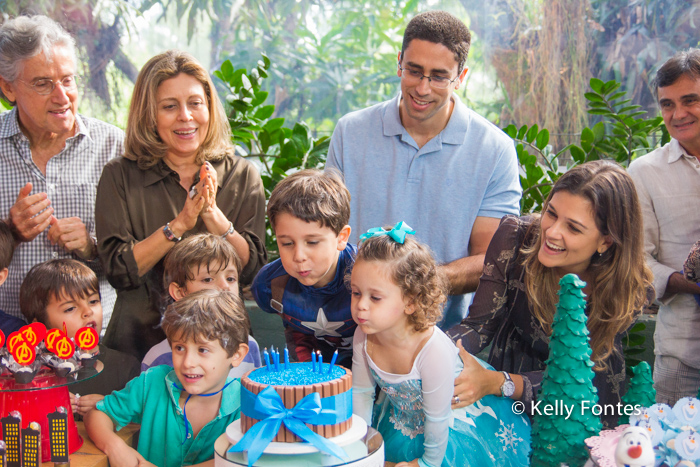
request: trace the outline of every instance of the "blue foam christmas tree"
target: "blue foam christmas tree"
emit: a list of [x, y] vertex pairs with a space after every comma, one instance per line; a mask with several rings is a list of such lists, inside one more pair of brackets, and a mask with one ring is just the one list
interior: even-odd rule
[[[535, 414], [532, 432], [532, 467], [560, 466], [563, 462], [571, 467], [584, 465], [588, 456], [584, 441], [588, 437], [598, 435], [602, 427], [599, 416], [594, 415], [590, 408], [598, 403], [597, 391], [592, 382], [594, 376], [587, 324], [585, 295], [582, 290], [586, 284], [573, 274], [568, 274], [560, 280], [559, 300], [553, 321], [549, 347], [549, 355], [539, 397], [541, 414]], [[543, 413], [546, 407], [552, 408], [552, 413]], [[572, 408], [568, 419], [567, 412], [564, 407]], [[585, 406], [590, 410], [581, 410]]]

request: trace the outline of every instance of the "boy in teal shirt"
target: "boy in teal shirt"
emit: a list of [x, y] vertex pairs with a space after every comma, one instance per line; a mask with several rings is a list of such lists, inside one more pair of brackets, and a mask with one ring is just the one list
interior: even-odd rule
[[[153, 464], [159, 467], [178, 467], [182, 465], [213, 465], [214, 442], [225, 430], [228, 425], [240, 417], [240, 380], [228, 378], [229, 369], [238, 365], [248, 352], [248, 338], [249, 320], [243, 304], [234, 293], [223, 291], [204, 290], [189, 295], [169, 306], [164, 315], [161, 324], [173, 350], [173, 368], [164, 365], [151, 368], [130, 382], [125, 389], [113, 393], [97, 404], [97, 410], [90, 411], [85, 418], [87, 432], [98, 448], [106, 453], [111, 465], [144, 465]], [[141, 424], [137, 451], [128, 446], [113, 431], [131, 423]]]

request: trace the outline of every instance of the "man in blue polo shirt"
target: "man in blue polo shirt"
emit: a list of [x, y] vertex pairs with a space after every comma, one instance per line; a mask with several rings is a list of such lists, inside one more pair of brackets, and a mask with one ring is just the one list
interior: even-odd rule
[[460, 87], [467, 72], [465, 64], [470, 44], [470, 32], [460, 20], [446, 12], [432, 11], [415, 16], [407, 26], [398, 58], [398, 74], [401, 78], [401, 93], [393, 99], [347, 115], [340, 119], [332, 137], [326, 168], [336, 168], [342, 172], [351, 195], [351, 211], [352, 243], [358, 242], [358, 236], [374, 226], [392, 225], [401, 219], [415, 229], [417, 239], [429, 245], [449, 281], [450, 296], [440, 328], [446, 329], [460, 322], [466, 314], [470, 299], [466, 293], [474, 291], [483, 270], [484, 254], [502, 216], [519, 213], [520, 187], [516, 154], [513, 141], [498, 128], [465, 106], [453, 92]]

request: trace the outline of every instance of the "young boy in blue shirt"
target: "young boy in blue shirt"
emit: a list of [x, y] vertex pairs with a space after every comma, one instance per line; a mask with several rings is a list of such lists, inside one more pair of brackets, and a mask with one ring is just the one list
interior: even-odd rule
[[322, 354], [327, 363], [336, 349], [339, 353], [338, 364], [351, 368], [352, 362], [352, 340], [356, 325], [352, 318], [350, 308], [351, 295], [343, 280], [351, 268], [357, 248], [347, 242], [351, 229], [348, 223], [350, 215], [350, 195], [338, 173], [315, 170], [303, 170], [287, 177], [274, 188], [268, 203], [267, 214], [276, 236], [280, 258], [262, 268], [253, 281], [251, 291], [259, 307], [265, 312], [282, 314], [287, 345], [292, 359], [299, 361], [311, 361], [311, 353], [319, 350]]
[[[188, 237], [177, 243], [164, 259], [164, 270], [163, 277], [164, 289], [168, 291], [170, 298], [167, 303], [179, 300], [191, 293], [204, 289], [225, 290], [238, 294], [240, 289], [238, 279], [242, 266], [235, 248], [223, 237], [206, 232]], [[165, 364], [172, 366], [172, 352], [167, 338], [151, 348], [144, 357], [141, 366], [142, 372], [153, 366]], [[248, 344], [249, 351], [244, 360], [239, 366], [231, 370], [230, 377], [241, 377], [250, 370], [261, 366], [259, 347], [254, 338], [249, 336]]]
[[[161, 324], [173, 350], [173, 368], [163, 365], [151, 368], [130, 382], [123, 390], [114, 392], [98, 403], [96, 409], [86, 413], [85, 423], [88, 434], [98, 448], [107, 454], [111, 465], [142, 465], [144, 460], [159, 467], [179, 467], [183, 465], [213, 465], [215, 440], [224, 432], [229, 424], [240, 417], [240, 380], [228, 377], [230, 368], [238, 365], [248, 352], [248, 339], [249, 319], [242, 302], [236, 294], [226, 291], [203, 290], [188, 295], [170, 305], [165, 311]], [[137, 450], [130, 447], [113, 431], [133, 422], [141, 425]]]

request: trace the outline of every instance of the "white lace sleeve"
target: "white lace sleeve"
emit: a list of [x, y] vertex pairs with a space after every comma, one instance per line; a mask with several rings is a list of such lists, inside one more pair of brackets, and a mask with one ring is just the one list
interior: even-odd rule
[[425, 415], [424, 454], [418, 462], [423, 466], [437, 466], [441, 465], [447, 446], [450, 421], [452, 417], [451, 402], [454, 388], [455, 370], [455, 364], [457, 356], [457, 349], [450, 339], [440, 330], [435, 326], [434, 335], [418, 355], [415, 365], [420, 374], [422, 383], [423, 405]]
[[361, 417], [370, 425], [372, 421], [372, 411], [375, 393], [375, 382], [370, 372], [365, 350], [366, 342], [366, 336], [358, 327], [355, 332], [353, 342], [353, 357], [352, 361], [353, 383], [353, 393], [352, 397], [353, 405], [353, 412]]

